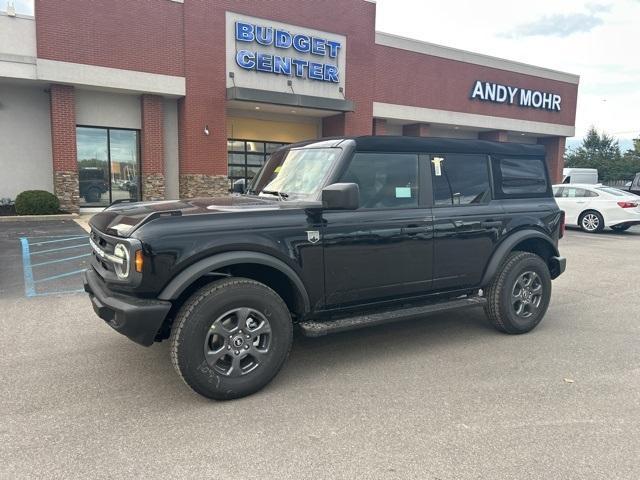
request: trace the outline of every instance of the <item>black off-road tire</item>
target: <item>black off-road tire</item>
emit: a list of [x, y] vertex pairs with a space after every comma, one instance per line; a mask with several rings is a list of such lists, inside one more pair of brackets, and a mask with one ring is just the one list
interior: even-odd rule
[[[282, 367], [290, 351], [293, 335], [293, 326], [289, 310], [283, 300], [272, 289], [261, 283], [245, 278], [233, 277], [214, 282], [203, 287], [194, 293], [179, 310], [172, 327], [170, 338], [170, 355], [174, 368], [186, 384], [194, 391], [206, 397], [218, 400], [224, 400], [238, 398], [255, 393], [269, 383]], [[254, 369], [239, 376], [231, 376], [219, 371], [219, 364], [211, 365], [205, 357], [206, 342], [211, 338], [212, 325], [228, 312], [241, 309], [250, 309], [262, 315], [270, 329], [270, 342], [268, 350]], [[233, 360], [234, 351], [232, 347], [230, 353], [229, 362]], [[237, 333], [241, 330], [236, 330], [236, 337], [245, 337]], [[223, 363], [226, 357], [217, 361]], [[232, 344], [235, 337], [227, 343]], [[240, 356], [244, 353], [240, 347]], [[250, 333], [245, 329], [243, 333]]]
[[[543, 318], [549, 305], [551, 296], [551, 280], [548, 267], [542, 258], [532, 253], [519, 251], [514, 251], [508, 255], [486, 291], [487, 304], [485, 306], [485, 313], [494, 327], [500, 331], [511, 334], [520, 334], [529, 332], [538, 325]], [[513, 295], [517, 288], [516, 284], [527, 272], [531, 272], [541, 286], [540, 301], [534, 312], [527, 319], [518, 315], [514, 306], [515, 297]]]
[[[603, 231], [605, 227], [604, 217], [596, 210], [589, 210], [582, 213], [579, 218], [579, 225], [582, 230], [587, 233], [599, 233]], [[591, 219], [591, 221], [587, 222], [587, 219]], [[593, 227], [590, 225], [594, 225]]]

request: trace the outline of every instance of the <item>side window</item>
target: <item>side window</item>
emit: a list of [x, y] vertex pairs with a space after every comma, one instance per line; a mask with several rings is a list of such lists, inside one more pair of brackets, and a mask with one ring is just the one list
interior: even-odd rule
[[589, 196], [589, 191], [588, 193], [585, 189], [579, 188], [575, 188], [571, 187], [573, 188], [564, 188], [563, 191], [562, 197], [565, 198], [583, 198]]
[[341, 178], [341, 182], [358, 184], [360, 192], [360, 208], [397, 208], [418, 207], [418, 156], [414, 154], [386, 153], [356, 153], [353, 158], [347, 170]]
[[512, 195], [543, 194], [547, 192], [548, 188], [544, 163], [542, 159], [517, 159], [503, 158], [498, 160], [499, 175], [500, 181], [500, 190], [506, 195]]
[[452, 206], [488, 203], [491, 199], [491, 189], [489, 179], [488, 160], [485, 155], [445, 154], [447, 155], [431, 155], [431, 171], [433, 180], [434, 196], [434, 206]]
[[564, 188], [560, 187], [556, 187], [553, 189], [554, 195], [554, 197], [559, 198], [561, 198], [563, 195]]

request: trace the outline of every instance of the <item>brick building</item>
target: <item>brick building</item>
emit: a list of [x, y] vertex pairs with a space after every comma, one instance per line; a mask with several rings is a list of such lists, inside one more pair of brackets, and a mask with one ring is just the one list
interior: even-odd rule
[[332, 0], [321, 2], [282, 0], [131, 0], [91, 1], [0, 0], [0, 197], [13, 197], [22, 190], [36, 188], [54, 191], [68, 211], [103, 206], [119, 198], [162, 199], [216, 194], [228, 191], [231, 182], [252, 177], [271, 151], [283, 144], [321, 136], [375, 134], [476, 138], [545, 145], [552, 176], [560, 178], [565, 139], [574, 134], [578, 76], [375, 31], [376, 3], [365, 0]]

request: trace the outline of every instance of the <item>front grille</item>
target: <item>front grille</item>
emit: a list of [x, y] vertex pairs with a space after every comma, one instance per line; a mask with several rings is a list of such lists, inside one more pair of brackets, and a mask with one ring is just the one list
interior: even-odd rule
[[96, 244], [97, 245], [104, 249], [106, 249], [109, 244], [106, 239], [105, 239], [99, 235], [96, 231], [92, 229], [90, 236], [90, 237]]
[[[101, 276], [104, 277], [106, 272], [109, 272], [115, 275], [115, 269], [113, 264], [109, 261], [101, 257], [92, 249], [92, 261], [93, 265]], [[92, 229], [90, 237], [93, 242], [106, 253], [112, 254], [115, 247], [115, 242], [111, 242], [99, 233]]]

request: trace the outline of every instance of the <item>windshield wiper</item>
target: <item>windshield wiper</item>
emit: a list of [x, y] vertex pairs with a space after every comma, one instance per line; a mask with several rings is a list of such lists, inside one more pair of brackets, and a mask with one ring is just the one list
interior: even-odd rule
[[262, 190], [261, 193], [278, 196], [281, 200], [285, 200], [290, 196], [286, 193], [277, 191], [266, 190]]

